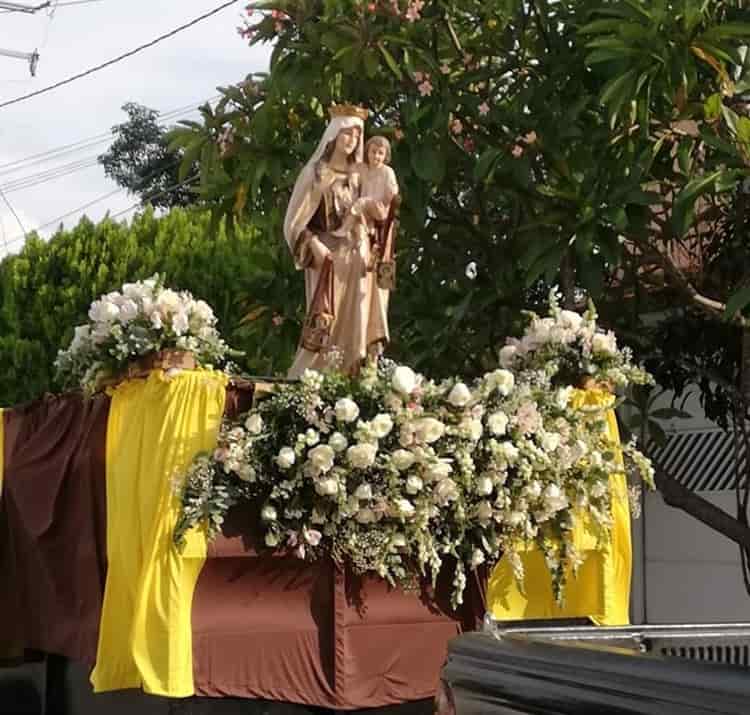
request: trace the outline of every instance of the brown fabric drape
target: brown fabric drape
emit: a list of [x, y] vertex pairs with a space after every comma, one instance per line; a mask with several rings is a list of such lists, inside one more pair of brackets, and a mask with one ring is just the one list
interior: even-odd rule
[[21, 655], [24, 649], [37, 649], [92, 663], [95, 656], [106, 565], [104, 455], [109, 399], [103, 396], [88, 400], [76, 395], [49, 396], [3, 412], [5, 432], [4, 456], [5, 476], [0, 509], [0, 655], [10, 658]]
[[[473, 583], [467, 591], [467, 603], [460, 614], [452, 614], [447, 605], [451, 574], [446, 572], [435, 597], [428, 588], [412, 592], [391, 589], [378, 578], [357, 578], [326, 560], [310, 564], [295, 559], [256, 554], [248, 527], [254, 521], [249, 510], [237, 508], [229, 518], [225, 534], [212, 544], [196, 589], [193, 606], [193, 649], [196, 693], [200, 695], [262, 698], [342, 709], [352, 709], [387, 705], [433, 696], [449, 639], [464, 629], [474, 627], [483, 614], [483, 584]], [[62, 655], [93, 666], [106, 573], [105, 446], [109, 399], [103, 395], [87, 401], [76, 395], [51, 396], [5, 411], [4, 486], [0, 511], [0, 658], [19, 656], [27, 648]], [[252, 392], [248, 386], [229, 387], [226, 412], [233, 414], [248, 408]]]

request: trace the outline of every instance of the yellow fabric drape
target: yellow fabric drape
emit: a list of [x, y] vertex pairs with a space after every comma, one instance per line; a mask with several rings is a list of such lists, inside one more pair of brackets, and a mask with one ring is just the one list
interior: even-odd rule
[[[597, 545], [596, 531], [588, 526], [586, 518], [577, 520], [574, 535], [576, 547], [585, 559], [576, 578], [569, 574], [564, 605], [558, 608], [553, 595], [551, 577], [541, 552], [533, 543], [521, 555], [525, 573], [523, 593], [516, 581], [507, 559], [501, 559], [490, 576], [487, 592], [487, 608], [495, 619], [504, 620], [589, 617], [598, 625], [627, 625], [629, 621], [629, 605], [632, 558], [629, 508], [625, 473], [610, 476], [610, 483], [613, 525], [609, 543]], [[571, 400], [574, 408], [608, 408], [613, 402], [613, 396], [602, 389], [574, 390]], [[616, 446], [620, 443], [616, 417], [612, 409], [607, 409], [606, 416], [608, 437]]]
[[214, 449], [224, 409], [226, 376], [210, 370], [186, 370], [170, 377], [158, 369], [145, 378], [126, 381], [113, 390], [106, 439], [107, 527], [108, 570], [100, 628], [97, 661], [91, 679], [95, 692], [140, 687], [148, 693], [176, 697], [193, 695], [191, 607], [194, 589], [207, 552], [205, 534], [197, 528], [188, 532], [185, 552], [178, 552], [172, 543], [172, 534], [179, 511], [179, 502], [174, 492], [174, 479], [184, 472], [197, 452]]

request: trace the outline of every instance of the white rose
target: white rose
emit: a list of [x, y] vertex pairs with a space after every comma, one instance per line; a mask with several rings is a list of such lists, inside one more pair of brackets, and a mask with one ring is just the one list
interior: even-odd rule
[[487, 496], [491, 494], [494, 488], [493, 482], [488, 476], [483, 476], [478, 478], [475, 483], [476, 493], [483, 496]]
[[261, 416], [256, 413], [252, 413], [245, 421], [245, 429], [251, 434], [255, 435], [259, 434], [262, 430], [264, 425]]
[[474, 441], [478, 441], [481, 437], [484, 431], [482, 423], [480, 419], [473, 419], [470, 418], [462, 420], [460, 427], [462, 432], [468, 436], [468, 438]]
[[360, 411], [358, 405], [352, 400], [348, 398], [342, 398], [337, 401], [334, 408], [336, 419], [341, 422], [349, 423], [354, 422], [358, 418]]
[[440, 420], [430, 417], [426, 417], [418, 419], [414, 423], [414, 429], [417, 435], [420, 440], [429, 444], [433, 443], [440, 439], [445, 434], [445, 426]]
[[446, 506], [450, 502], [457, 500], [459, 495], [457, 486], [453, 480], [449, 478], [446, 478], [439, 482], [435, 488], [433, 493], [436, 502], [442, 506]]
[[240, 465], [236, 471], [237, 475], [242, 481], [249, 482], [254, 482], [256, 477], [256, 473], [255, 469], [251, 466], [245, 463]]
[[329, 444], [332, 449], [336, 452], [341, 452], [345, 450], [348, 445], [348, 441], [344, 435], [339, 432], [335, 432], [329, 439]]
[[408, 447], [412, 445], [414, 441], [416, 433], [415, 428], [413, 424], [406, 423], [402, 425], [399, 434], [399, 444], [403, 447]]
[[513, 345], [506, 345], [500, 350], [499, 355], [499, 361], [501, 365], [505, 368], [511, 367], [518, 353], [517, 347]]
[[488, 427], [491, 433], [495, 435], [504, 435], [506, 432], [509, 420], [506, 414], [500, 410], [491, 414], [488, 418]]
[[96, 323], [105, 323], [114, 321], [119, 315], [119, 307], [109, 300], [101, 299], [92, 303], [88, 314], [90, 319]]
[[282, 469], [288, 469], [296, 462], [296, 456], [294, 450], [289, 447], [282, 447], [276, 458], [277, 465]]
[[393, 428], [394, 423], [389, 414], [381, 413], [376, 416], [370, 423], [371, 428], [377, 438], [381, 439], [388, 435]]
[[197, 300], [192, 307], [192, 314], [200, 321], [206, 323], [212, 323], [214, 319], [214, 315], [210, 306], [204, 300]]
[[172, 329], [177, 336], [185, 335], [189, 328], [189, 320], [186, 312], [180, 310], [173, 315], [172, 320]]
[[427, 475], [430, 481], [436, 481], [438, 482], [447, 478], [452, 472], [452, 466], [447, 462], [442, 460], [429, 465], [427, 469]]
[[550, 484], [544, 491], [544, 503], [546, 510], [553, 513], [564, 509], [569, 505], [569, 501], [565, 495], [556, 484]]
[[367, 500], [372, 498], [372, 489], [370, 484], [366, 483], [362, 483], [356, 488], [354, 495], [358, 499]]
[[410, 468], [415, 463], [415, 457], [412, 452], [404, 449], [398, 449], [391, 455], [391, 462], [398, 471], [404, 471]]
[[478, 520], [482, 523], [486, 523], [492, 518], [493, 512], [491, 505], [488, 501], [484, 500], [485, 501], [480, 502], [477, 508], [477, 516]]
[[416, 374], [409, 367], [403, 366], [398, 366], [393, 373], [391, 381], [392, 387], [398, 392], [404, 395], [410, 395], [415, 389], [417, 382]]
[[447, 397], [449, 403], [455, 407], [463, 407], [467, 405], [471, 399], [471, 393], [467, 386], [462, 382], [458, 382], [453, 387]]
[[349, 462], [354, 468], [363, 469], [370, 467], [374, 464], [377, 453], [377, 447], [369, 443], [363, 443], [352, 446], [347, 449], [347, 458]]
[[158, 330], [162, 329], [163, 325], [161, 314], [159, 312], [155, 312], [151, 314], [150, 320], [151, 324], [154, 329]]
[[407, 499], [397, 499], [394, 503], [394, 505], [400, 515], [406, 518], [413, 516], [416, 510], [413, 504]]
[[559, 321], [562, 327], [574, 330], [578, 330], [583, 320], [581, 315], [573, 311], [567, 310], [562, 310], [559, 315]]
[[337, 480], [333, 478], [326, 478], [315, 483], [315, 492], [322, 496], [331, 496], [337, 494], [339, 490], [339, 485]]
[[501, 395], [506, 396], [511, 393], [515, 385], [515, 378], [512, 372], [506, 369], [498, 369], [489, 374], [489, 379], [490, 389], [497, 389]]
[[423, 487], [423, 483], [421, 479], [415, 475], [412, 475], [407, 478], [405, 487], [407, 494], [414, 495], [421, 491]]
[[544, 450], [548, 452], [554, 452], [560, 446], [561, 442], [561, 438], [560, 434], [553, 432], [546, 432], [542, 437], [541, 441], [541, 445]]
[[361, 524], [369, 524], [373, 523], [377, 521], [377, 516], [373, 510], [368, 508], [363, 508], [358, 511], [355, 517], [356, 521]]
[[597, 333], [593, 336], [592, 345], [592, 350], [594, 353], [598, 353], [611, 355], [617, 352], [616, 336], [610, 330], [607, 334]]
[[271, 505], [267, 505], [262, 508], [261, 514], [261, 520], [270, 522], [276, 520], [278, 516], [277, 511], [275, 507]]
[[139, 312], [138, 305], [132, 300], [128, 298], [121, 303], [119, 318], [122, 323], [127, 323], [133, 320], [137, 317]]
[[319, 443], [319, 435], [317, 431], [311, 428], [308, 428], [305, 433], [305, 443], [309, 446], [313, 446]]
[[182, 301], [179, 295], [174, 291], [170, 289], [163, 289], [158, 295], [155, 302], [157, 307], [164, 313], [173, 312], [177, 310], [180, 306]]
[[318, 445], [309, 451], [307, 456], [310, 461], [319, 471], [324, 473], [329, 471], [333, 466], [335, 453], [332, 447], [328, 445]]

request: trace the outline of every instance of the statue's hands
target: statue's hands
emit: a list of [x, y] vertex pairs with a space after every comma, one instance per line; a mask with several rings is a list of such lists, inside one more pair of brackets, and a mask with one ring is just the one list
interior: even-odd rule
[[370, 218], [377, 221], [384, 221], [388, 216], [388, 210], [383, 202], [372, 199], [367, 200], [367, 213]]
[[331, 252], [320, 240], [317, 236], [312, 236], [309, 240], [308, 248], [313, 257], [313, 266], [318, 269], [321, 268], [326, 259], [330, 256]]

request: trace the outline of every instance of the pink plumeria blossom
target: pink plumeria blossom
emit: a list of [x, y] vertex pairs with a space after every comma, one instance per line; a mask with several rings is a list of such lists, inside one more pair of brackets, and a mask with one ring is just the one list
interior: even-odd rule
[[480, 104], [478, 108], [479, 113], [481, 116], [485, 116], [490, 112], [490, 108], [489, 104], [485, 101]]
[[418, 89], [422, 97], [423, 96], [430, 96], [433, 90], [433, 86], [429, 79], [426, 79], [418, 85]]
[[405, 18], [410, 22], [414, 22], [420, 19], [421, 15], [420, 14], [424, 6], [424, 0], [413, 0], [409, 5], [407, 9], [405, 14]]
[[450, 122], [450, 129], [452, 133], [456, 135], [460, 135], [463, 131], [463, 125], [460, 119], [456, 118]]
[[474, 140], [470, 137], [464, 138], [463, 146], [466, 151], [470, 153], [474, 152], [476, 147]]
[[511, 153], [514, 158], [519, 158], [523, 155], [524, 151], [524, 147], [519, 144], [517, 144], [512, 148]]

